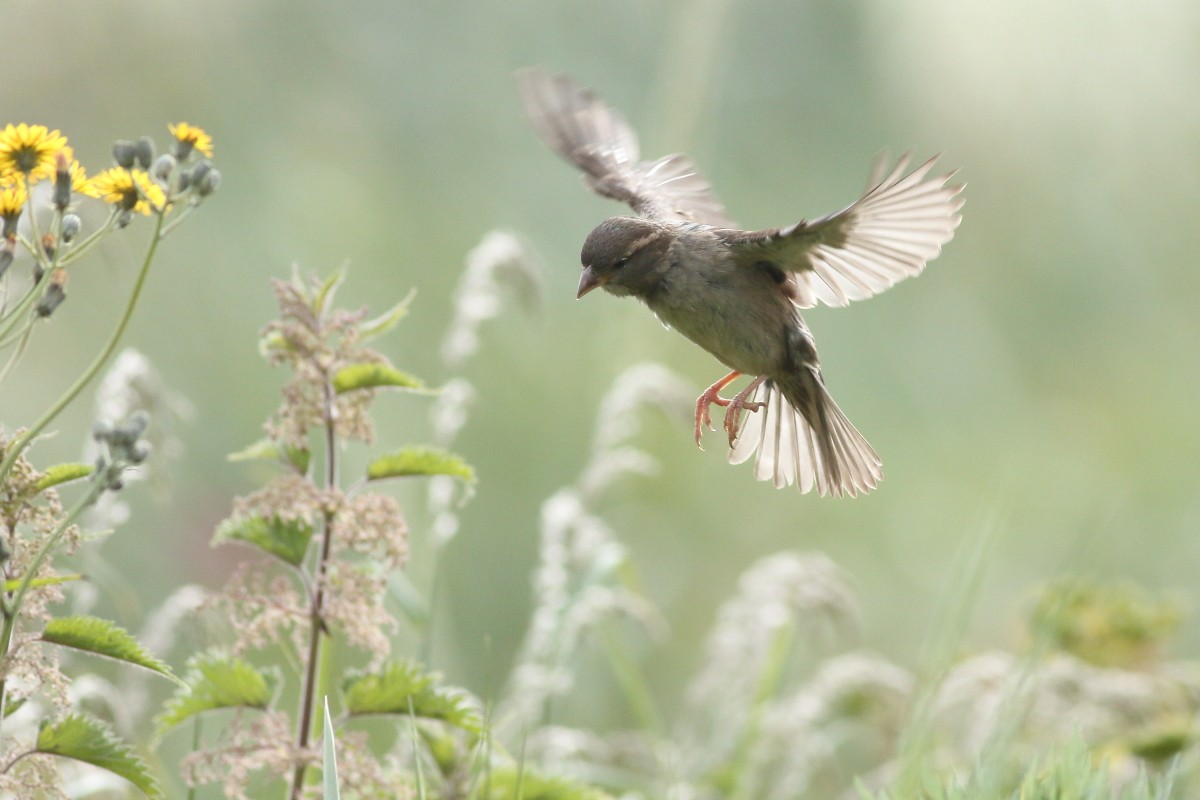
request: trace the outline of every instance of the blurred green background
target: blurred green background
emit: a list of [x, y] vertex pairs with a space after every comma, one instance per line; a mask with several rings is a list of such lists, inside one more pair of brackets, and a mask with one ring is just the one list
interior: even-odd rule
[[[623, 209], [586, 193], [575, 173], [538, 142], [519, 114], [511, 72], [531, 63], [571, 72], [623, 111], [639, 130], [647, 157], [684, 149], [706, 170], [734, 218], [748, 228], [778, 225], [836, 210], [856, 198], [877, 151], [940, 153], [968, 184], [963, 222], [955, 239], [923, 275], [869, 302], [807, 313], [834, 397], [885, 459], [886, 480], [874, 495], [847, 501], [775, 490], [725, 462], [719, 447], [696, 451], [687, 421], [651, 415], [638, 442], [663, 462], [659, 477], [623, 483], [603, 512], [631, 549], [646, 591], [671, 623], [670, 639], [644, 652], [668, 706], [696, 664], [716, 606], [755, 559], [782, 549], [825, 550], [855, 578], [863, 605], [861, 644], [912, 666], [952, 578], [959, 546], [990, 528], [996, 535], [965, 646], [1020, 646], [1019, 616], [1036, 584], [1065, 570], [1124, 576], [1194, 599], [1200, 558], [1199, 421], [1200, 8], [1195, 2], [792, 2], [788, 0], [447, 3], [281, 0], [5, 3], [4, 120], [61, 127], [92, 174], [106, 165], [111, 141], [151, 133], [164, 142], [167, 121], [187, 120], [214, 135], [223, 189], [164, 245], [126, 344], [139, 348], [196, 408], [168, 497], [140, 485], [125, 494], [134, 516], [100, 551], [125, 574], [138, 604], [113, 610], [128, 625], [185, 581], [218, 587], [244, 552], [208, 547], [213, 527], [264, 475], [224, 456], [257, 438], [285, 376], [268, 370], [255, 352], [258, 328], [275, 313], [268, 277], [352, 265], [341, 302], [381, 310], [416, 286], [415, 310], [383, 347], [397, 364], [437, 384], [451, 377], [437, 355], [466, 252], [496, 226], [521, 233], [546, 266], [545, 302], [537, 314], [508, 313], [484, 328], [484, 346], [464, 371], [481, 395], [455, 448], [478, 467], [480, 486], [444, 559], [434, 660], [451, 681], [494, 695], [527, 624], [540, 505], [586, 462], [598, 399], [621, 370], [644, 359], [668, 363], [700, 391], [723, 370], [635, 303], [597, 295], [575, 302], [579, 246], [594, 223]], [[8, 428], [31, 419], [91, 358], [126, 297], [148, 226], [135, 226], [72, 275], [68, 298], [7, 387], [1, 415]], [[379, 401], [381, 444], [428, 440], [430, 399], [398, 395]], [[596, 669], [568, 715], [601, 728], [622, 721], [613, 683]], [[83, 403], [33, 453], [41, 465], [78, 456], [91, 415]], [[400, 490], [414, 533], [413, 580], [428, 585], [423, 487]], [[1179, 653], [1195, 654], [1200, 632], [1194, 615], [1183, 627]]]

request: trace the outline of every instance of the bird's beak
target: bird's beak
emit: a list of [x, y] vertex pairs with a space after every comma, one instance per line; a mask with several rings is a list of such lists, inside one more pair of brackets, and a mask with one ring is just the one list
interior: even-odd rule
[[578, 286], [577, 293], [577, 299], [581, 298], [589, 292], [601, 285], [601, 281], [591, 266], [584, 266]]

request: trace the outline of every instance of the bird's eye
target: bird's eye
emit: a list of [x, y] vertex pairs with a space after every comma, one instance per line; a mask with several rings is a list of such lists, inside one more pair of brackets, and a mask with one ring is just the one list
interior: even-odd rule
[[629, 257], [625, 257], [616, 261], [613, 265], [613, 269], [620, 269], [627, 265], [629, 261]]

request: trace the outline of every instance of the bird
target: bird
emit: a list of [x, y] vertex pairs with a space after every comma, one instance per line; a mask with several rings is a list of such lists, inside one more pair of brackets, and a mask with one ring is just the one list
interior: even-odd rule
[[[893, 167], [878, 158], [862, 196], [840, 212], [775, 228], [749, 231], [734, 225], [707, 180], [689, 157], [679, 154], [641, 161], [637, 135], [621, 114], [568, 75], [533, 66], [515, 73], [523, 114], [546, 146], [583, 172], [584, 183], [596, 194], [627, 204], [636, 215], [607, 217], [588, 234], [583, 245], [577, 299], [599, 288], [614, 296], [638, 298], [664, 323], [710, 353], [730, 371], [697, 397], [693, 434], [699, 447], [706, 428], [712, 430], [711, 405], [725, 407], [723, 427], [729, 443], [728, 461], [737, 464], [754, 457], [754, 478], [822, 495], [853, 496], [874, 490], [882, 478], [882, 460], [833, 400], [826, 387], [814, 339], [800, 312], [821, 303], [835, 308], [876, 295], [905, 278], [918, 275], [952, 237], [961, 220], [963, 185], [950, 183], [956, 172], [931, 176], [938, 155], [910, 169], [911, 158], [904, 154]], [[752, 381], [729, 399], [720, 393], [743, 374]]]

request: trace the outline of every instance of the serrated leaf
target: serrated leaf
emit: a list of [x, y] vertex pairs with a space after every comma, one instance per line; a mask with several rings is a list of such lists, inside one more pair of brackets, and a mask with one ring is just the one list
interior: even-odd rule
[[311, 455], [307, 448], [300, 448], [284, 446], [268, 438], [263, 438], [234, 453], [228, 455], [227, 460], [231, 462], [258, 460], [286, 462], [301, 474], [306, 474]]
[[335, 737], [329, 710], [328, 696], [324, 697], [323, 750], [322, 781], [324, 800], [340, 800], [340, 795], [337, 768]]
[[72, 714], [56, 723], [42, 722], [35, 747], [38, 752], [74, 759], [109, 771], [131, 782], [149, 797], [160, 798], [162, 794], [146, 766], [129, 745], [118, 738], [108, 726], [96, 719], [79, 714]]
[[277, 517], [267, 518], [259, 516], [245, 517], [233, 516], [225, 520], [218, 526], [213, 539], [214, 544], [226, 541], [239, 541], [256, 547], [294, 566], [298, 566], [302, 563], [314, 531], [313, 527], [301, 520], [283, 520]]
[[95, 469], [94, 465], [76, 462], [53, 465], [47, 469], [35, 484], [36, 491], [40, 493], [48, 488], [88, 477]]
[[461, 479], [469, 483], [475, 483], [475, 474], [473, 468], [460, 457], [452, 453], [431, 447], [413, 445], [378, 457], [371, 461], [367, 468], [367, 478], [372, 481], [398, 477], [439, 475], [447, 475]]
[[353, 716], [376, 714], [413, 715], [422, 718], [438, 720], [472, 733], [481, 732], [482, 720], [477, 705], [465, 690], [437, 685], [441, 677], [436, 673], [425, 672], [417, 663], [408, 660], [388, 661], [378, 672], [349, 671], [342, 685], [347, 713]]
[[408, 314], [408, 308], [417, 291], [413, 288], [403, 299], [382, 315], [362, 323], [358, 326], [359, 342], [365, 342], [390, 330], [402, 319]]
[[73, 616], [50, 619], [40, 636], [43, 641], [110, 658], [151, 670], [180, 683], [168, 666], [149, 652], [129, 632], [109, 621], [101, 618], [88, 616]]
[[158, 729], [160, 734], [192, 716], [204, 712], [235, 707], [265, 709], [271, 700], [279, 679], [276, 671], [256, 668], [244, 660], [219, 653], [205, 653], [189, 661], [189, 671], [185, 679], [188, 688], [179, 690], [165, 705], [164, 711], [157, 720]]
[[[32, 589], [40, 588], [45, 586], [56, 585], [84, 579], [85, 575], [77, 573], [72, 574], [58, 575], [40, 578], [34, 578], [28, 586]], [[13, 592], [17, 590], [23, 581], [23, 577], [17, 577], [4, 581], [4, 592]]]
[[424, 382], [418, 378], [388, 365], [376, 363], [359, 363], [346, 366], [336, 372], [332, 381], [333, 387], [338, 394], [361, 389], [387, 387], [420, 390], [426, 389]]

